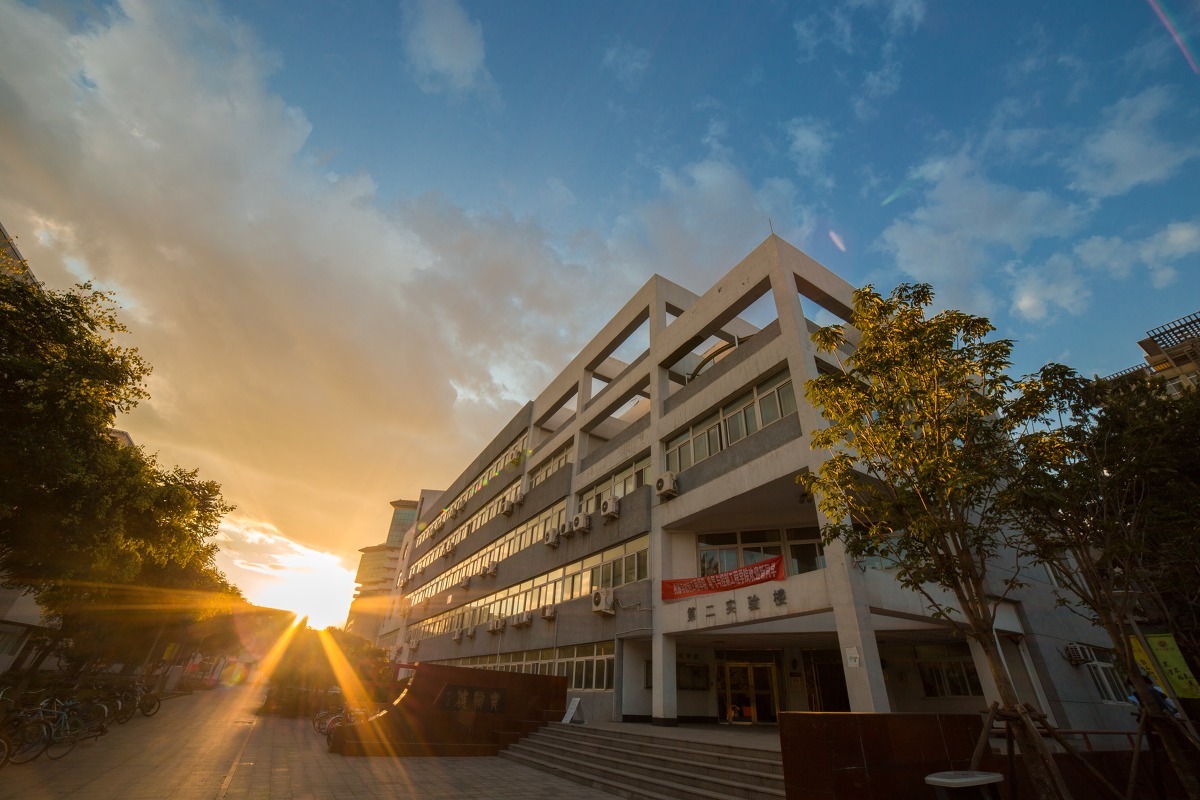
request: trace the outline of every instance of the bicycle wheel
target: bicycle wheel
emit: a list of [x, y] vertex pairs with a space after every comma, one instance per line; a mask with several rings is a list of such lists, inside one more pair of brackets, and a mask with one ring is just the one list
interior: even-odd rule
[[77, 716], [70, 716], [60, 721], [55, 727], [50, 740], [45, 749], [46, 756], [51, 759], [58, 759], [63, 757], [73, 750], [77, 742], [79, 736], [85, 728], [85, 722]]
[[148, 717], [152, 716], [158, 712], [161, 706], [161, 701], [156, 695], [148, 694], [141, 699], [139, 703], [139, 709], [144, 716]]
[[137, 712], [137, 705], [133, 699], [128, 698], [119, 701], [119, 706], [115, 714], [116, 721], [121, 724], [127, 723]]
[[8, 762], [10, 747], [8, 740], [5, 736], [0, 735], [0, 768], [3, 768]]
[[323, 710], [316, 713], [312, 720], [312, 724], [315, 731], [319, 734], [324, 734], [324, 728], [327, 720], [331, 714], [331, 711]]
[[37, 758], [45, 749], [49, 742], [51, 729], [49, 723], [41, 720], [29, 720], [18, 728], [9, 738], [10, 747], [9, 758], [10, 763], [17, 765], [27, 763]]

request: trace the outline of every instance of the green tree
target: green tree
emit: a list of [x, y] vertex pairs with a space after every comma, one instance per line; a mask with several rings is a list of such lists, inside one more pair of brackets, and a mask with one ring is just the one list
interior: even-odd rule
[[[54, 629], [39, 661], [52, 650], [69, 655], [80, 664], [104, 658], [119, 637], [114, 636], [102, 647], [105, 614], [112, 618], [137, 587], [168, 592], [203, 585], [218, 597], [236, 592], [215, 567], [213, 538], [223, 515], [230, 510], [215, 482], [202, 480], [194, 470], [160, 467], [154, 457], [118, 441], [111, 433], [116, 414], [130, 410], [147, 395], [143, 383], [150, 369], [135, 350], [118, 345], [114, 338], [125, 331], [111, 297], [86, 285], [64, 292], [49, 291], [35, 282], [4, 254], [0, 252], [0, 414], [6, 422], [0, 429], [0, 581], [34, 594]], [[134, 634], [139, 616], [128, 612], [121, 621]]]
[[[1016, 403], [1023, 385], [1008, 376], [1012, 343], [1004, 339], [988, 340], [993, 328], [986, 319], [951, 310], [926, 317], [933, 295], [930, 286], [902, 284], [886, 298], [869, 286], [855, 292], [850, 324], [860, 335], [856, 343], [843, 325], [825, 327], [812, 334], [818, 350], [837, 358], [842, 370], [809, 380], [805, 393], [829, 424], [812, 434], [812, 446], [831, 452], [817, 473], [800, 476], [829, 522], [821, 530], [826, 542], [839, 539], [853, 557], [881, 557], [893, 563], [900, 584], [922, 595], [934, 616], [945, 620], [978, 644], [987, 661], [1004, 711], [1016, 714], [1021, 703], [1000, 655], [993, 631], [997, 604], [1018, 586], [1023, 543], [1014, 526], [1013, 507], [1001, 490], [1019, 475], [1021, 460], [1016, 435], [1043, 418], [1045, 410], [1032, 403]], [[1066, 790], [1038, 731], [1026, 716], [1019, 716], [1013, 730], [1039, 798], [1066, 797]]]
[[1141, 681], [1132, 646], [1138, 616], [1160, 621], [1171, 628], [1186, 652], [1195, 653], [1200, 535], [1200, 391], [1169, 396], [1162, 382], [1133, 378], [1111, 382], [1086, 380], [1067, 368], [1044, 369], [1040, 385], [1031, 388], [1059, 406], [1058, 423], [1049, 428], [1030, 430], [1022, 439], [1027, 458], [1022, 477], [1011, 490], [1021, 508], [1023, 529], [1039, 560], [1051, 566], [1064, 590], [1059, 602], [1082, 613], [1109, 635], [1118, 661], [1127, 676], [1152, 729], [1157, 733], [1190, 798], [1200, 798], [1200, 752], [1186, 729], [1159, 705], [1149, 685]]

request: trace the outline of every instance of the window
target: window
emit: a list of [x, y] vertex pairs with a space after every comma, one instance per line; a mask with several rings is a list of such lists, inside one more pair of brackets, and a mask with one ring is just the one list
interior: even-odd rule
[[707, 458], [789, 414], [796, 413], [796, 403], [789, 374], [785, 369], [723, 406], [721, 410], [698, 422], [665, 443], [667, 471], [680, 472]]
[[959, 697], [982, 696], [983, 692], [968, 644], [956, 642], [944, 644], [920, 645], [914, 647], [917, 664], [926, 697]]
[[788, 553], [788, 574], [801, 574], [825, 568], [825, 561], [819, 528], [791, 528], [786, 530]]
[[1085, 664], [1095, 687], [1103, 700], [1107, 702], [1128, 702], [1121, 674], [1115, 663], [1112, 651], [1097, 647], [1087, 647], [1091, 655], [1091, 660]]
[[714, 575], [767, 560], [776, 556], [784, 556], [786, 574], [793, 575], [824, 568], [825, 564], [818, 530], [794, 528], [782, 532], [776, 529], [701, 534], [697, 536], [700, 576]]

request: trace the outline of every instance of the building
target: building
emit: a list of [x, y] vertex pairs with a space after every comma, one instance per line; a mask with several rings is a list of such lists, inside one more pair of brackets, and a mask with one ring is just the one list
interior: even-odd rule
[[385, 623], [391, 615], [394, 593], [404, 548], [404, 536], [416, 523], [420, 511], [440, 495], [441, 491], [423, 490], [419, 500], [396, 500], [391, 503], [393, 510], [387, 538], [383, 543], [363, 548], [355, 579], [357, 586], [348, 615], [345, 629], [377, 643], [381, 647], [392, 648], [395, 644], [386, 637]]
[[[997, 695], [981, 652], [931, 616], [920, 597], [901, 588], [886, 564], [850, 560], [839, 544], [821, 546], [820, 515], [795, 478], [825, 457], [808, 446], [820, 415], [804, 401], [803, 382], [831, 366], [815, 353], [809, 338], [818, 310], [845, 320], [849, 313], [853, 287], [774, 234], [701, 296], [659, 276], [652, 277], [539, 395], [516, 414], [407, 533], [395, 600], [401, 659], [566, 675], [588, 721], [772, 723], [782, 710], [977, 711]], [[998, 610], [997, 639], [1019, 692], [1062, 728], [1128, 727], [1128, 709], [1097, 630], [1055, 606], [1051, 577], [1041, 571]]]
[[1144, 353], [1145, 363], [1133, 366], [1109, 376], [1105, 380], [1119, 379], [1131, 375], [1157, 376], [1165, 381], [1168, 393], [1174, 394], [1187, 388], [1200, 387], [1200, 311], [1148, 331], [1146, 338], [1138, 342]]

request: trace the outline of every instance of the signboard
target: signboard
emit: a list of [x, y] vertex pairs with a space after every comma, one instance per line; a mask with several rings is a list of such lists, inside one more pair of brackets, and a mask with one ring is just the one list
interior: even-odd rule
[[1175, 695], [1180, 698], [1200, 699], [1200, 684], [1189, 668], [1172, 635], [1168, 634], [1147, 634], [1145, 638], [1153, 651], [1154, 657], [1162, 668], [1162, 672], [1154, 668], [1151, 660], [1145, 652], [1137, 638], [1131, 637], [1131, 642], [1134, 658], [1147, 674], [1155, 678], [1155, 682], [1161, 686], [1169, 686]]
[[776, 556], [748, 566], [725, 572], [701, 577], [680, 579], [663, 579], [662, 584], [662, 600], [669, 601], [697, 595], [712, 593], [744, 587], [774, 580], [782, 580], [786, 577], [782, 556]]
[[468, 711], [482, 713], [503, 714], [505, 707], [506, 693], [504, 689], [492, 687], [478, 687], [454, 685], [446, 685], [437, 701], [438, 707], [443, 711], [453, 712]]

